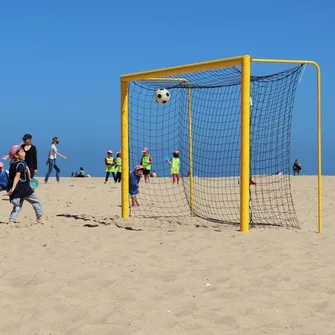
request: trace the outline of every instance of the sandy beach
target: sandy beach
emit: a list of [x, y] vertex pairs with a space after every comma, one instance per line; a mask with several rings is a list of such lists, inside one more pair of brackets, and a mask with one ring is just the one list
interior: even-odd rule
[[126, 221], [120, 219], [121, 213], [120, 184], [104, 184], [102, 178], [64, 178], [58, 185], [53, 177], [47, 185], [41, 184], [36, 193], [44, 206], [46, 225], [32, 225], [34, 214], [31, 206], [26, 203], [19, 218], [20, 223], [15, 227], [6, 224], [11, 207], [4, 192], [0, 193], [1, 267], [0, 295], [1, 305], [0, 334], [125, 334], [183, 334], [202, 335], [223, 334], [227, 335], [244, 334], [252, 335], [269, 334], [316, 335], [335, 334], [335, 268], [334, 264], [335, 240], [335, 177], [323, 177], [323, 216], [324, 232], [317, 235], [317, 177], [301, 176], [292, 178], [292, 191], [301, 229], [289, 229], [274, 227], [252, 229], [249, 234], [240, 233], [237, 227], [199, 220], [168, 220], [131, 218]]

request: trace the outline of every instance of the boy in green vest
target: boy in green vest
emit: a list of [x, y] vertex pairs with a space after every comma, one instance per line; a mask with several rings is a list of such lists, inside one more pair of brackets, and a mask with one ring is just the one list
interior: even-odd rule
[[140, 163], [141, 166], [143, 166], [144, 170], [143, 172], [145, 183], [149, 182], [151, 170], [152, 158], [149, 153], [149, 152], [148, 148], [143, 148], [142, 153], [142, 157]]

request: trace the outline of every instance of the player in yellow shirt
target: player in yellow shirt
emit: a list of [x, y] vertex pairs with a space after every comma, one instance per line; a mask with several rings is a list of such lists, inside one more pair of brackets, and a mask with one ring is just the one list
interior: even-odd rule
[[141, 166], [143, 166], [144, 170], [143, 172], [145, 183], [149, 182], [150, 178], [151, 169], [152, 159], [151, 154], [150, 156], [148, 148], [144, 147], [142, 151], [142, 157], [140, 163]]
[[169, 159], [168, 161], [170, 165], [170, 172], [172, 176], [173, 183], [174, 185], [176, 181], [178, 185], [179, 183], [180, 178], [179, 174], [180, 170], [180, 166], [179, 151], [174, 151], [173, 153], [173, 157], [170, 161]]
[[116, 181], [115, 170], [115, 165], [113, 155], [113, 151], [109, 150], [107, 151], [107, 155], [105, 158], [106, 171], [105, 184], [107, 183], [110, 175], [110, 173], [112, 173], [114, 181]]

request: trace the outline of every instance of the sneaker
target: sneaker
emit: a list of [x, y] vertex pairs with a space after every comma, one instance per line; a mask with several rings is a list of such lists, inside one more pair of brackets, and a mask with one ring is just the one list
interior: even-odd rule
[[8, 224], [16, 224], [18, 222], [11, 220], [10, 221], [9, 219]]
[[39, 224], [43, 224], [41, 225], [45, 224], [44, 219], [43, 221], [43, 217], [40, 217], [36, 219], [36, 222]]

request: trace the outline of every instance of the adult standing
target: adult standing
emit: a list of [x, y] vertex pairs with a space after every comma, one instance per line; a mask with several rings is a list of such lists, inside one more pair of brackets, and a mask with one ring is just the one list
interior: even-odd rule
[[23, 142], [24, 142], [21, 146], [25, 153], [25, 161], [28, 167], [30, 172], [31, 177], [32, 179], [36, 173], [37, 175], [38, 170], [37, 159], [37, 151], [36, 147], [32, 144], [32, 135], [30, 134], [25, 134], [22, 138]]
[[59, 140], [58, 137], [53, 137], [50, 149], [48, 156], [48, 159], [46, 163], [49, 166], [47, 174], [45, 178], [45, 183], [47, 183], [49, 178], [51, 174], [53, 169], [55, 169], [56, 173], [56, 179], [58, 183], [59, 181], [59, 176], [60, 170], [56, 163], [56, 160], [57, 156], [58, 156], [66, 160], [68, 158], [67, 157], [58, 152], [58, 150], [56, 146], [57, 145], [59, 144]]

